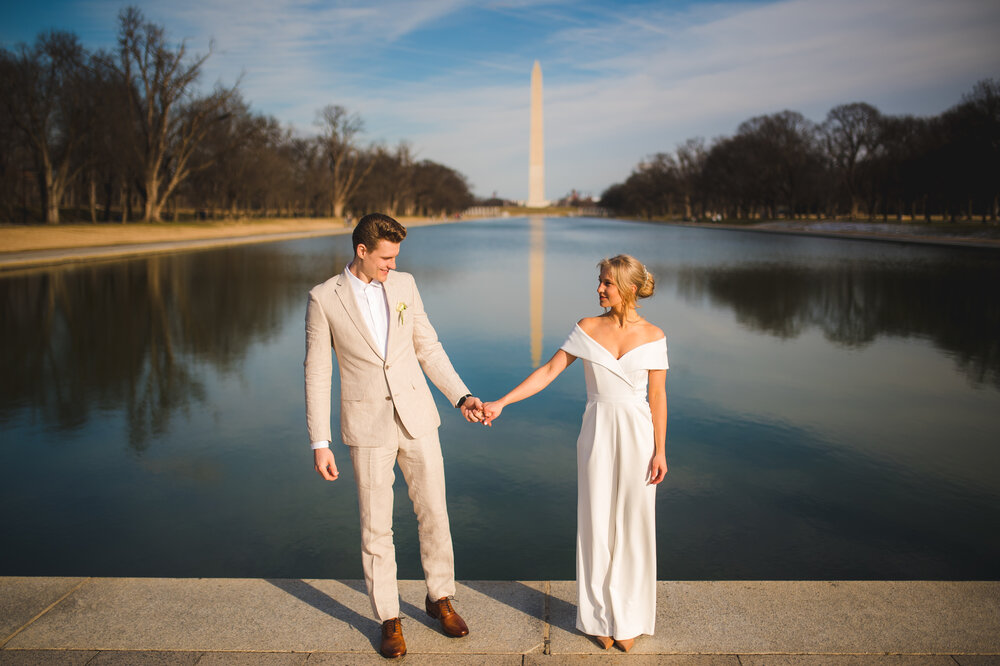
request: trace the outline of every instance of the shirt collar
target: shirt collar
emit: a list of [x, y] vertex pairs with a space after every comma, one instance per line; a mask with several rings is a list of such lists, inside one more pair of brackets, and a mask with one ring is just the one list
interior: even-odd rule
[[345, 272], [355, 293], [362, 294], [369, 287], [379, 290], [383, 289], [382, 283], [376, 280], [372, 280], [368, 283], [366, 283], [352, 273], [348, 265], [345, 269]]

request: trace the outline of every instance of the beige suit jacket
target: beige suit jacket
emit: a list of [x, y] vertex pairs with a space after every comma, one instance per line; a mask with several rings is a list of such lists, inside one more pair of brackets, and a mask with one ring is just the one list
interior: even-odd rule
[[[440, 419], [424, 374], [438, 387], [452, 405], [469, 392], [450, 362], [425, 311], [413, 277], [407, 273], [391, 271], [384, 285], [389, 308], [387, 350], [384, 357], [365, 322], [345, 271], [310, 290], [306, 316], [305, 388], [307, 425], [310, 442], [331, 440], [331, 387], [333, 356], [335, 352], [340, 375], [340, 420], [342, 441], [349, 446], [387, 446], [395, 444], [397, 430], [394, 420], [394, 410], [411, 438], [421, 437], [439, 426]], [[399, 304], [406, 305], [402, 313], [398, 312]]]

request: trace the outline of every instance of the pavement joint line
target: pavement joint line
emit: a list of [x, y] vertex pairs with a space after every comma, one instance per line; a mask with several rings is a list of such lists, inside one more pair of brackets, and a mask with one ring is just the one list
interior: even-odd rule
[[5, 645], [36, 621], [48, 612], [82, 587], [87, 583], [92, 580], [92, 577], [87, 577], [76, 585], [62, 596], [38, 613], [10, 635], [0, 642], [0, 649], [4, 649]]
[[550, 629], [551, 629], [550, 618], [551, 581], [546, 580], [544, 584], [543, 613], [543, 655], [551, 655], [551, 644]]

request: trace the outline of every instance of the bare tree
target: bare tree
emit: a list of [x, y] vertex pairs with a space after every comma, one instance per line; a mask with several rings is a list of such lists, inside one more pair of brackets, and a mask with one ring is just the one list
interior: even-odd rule
[[[114, 203], [123, 199], [123, 194], [135, 180], [139, 170], [134, 151], [127, 148], [136, 140], [136, 129], [129, 106], [129, 93], [122, 78], [118, 74], [114, 55], [100, 51], [92, 55], [89, 64], [88, 95], [93, 121], [88, 132], [83, 138], [80, 152], [86, 156], [82, 179], [86, 192], [91, 221], [112, 221]], [[98, 213], [98, 205], [103, 206], [103, 213]], [[123, 209], [122, 222], [126, 218]]]
[[942, 163], [951, 175], [953, 204], [948, 206], [953, 215], [964, 208], [966, 218], [971, 220], [978, 210], [984, 223], [991, 218], [996, 221], [1000, 204], [1000, 79], [985, 79], [976, 83], [971, 92], [963, 96], [960, 103], [941, 115], [947, 140], [951, 148]]
[[850, 218], [854, 219], [858, 216], [862, 192], [861, 173], [861, 164], [874, 154], [878, 146], [881, 114], [876, 108], [866, 103], [852, 103], [837, 106], [830, 110], [822, 127], [828, 155], [839, 173], [851, 203]]
[[207, 167], [212, 161], [195, 164], [191, 158], [213, 123], [225, 117], [226, 106], [237, 92], [237, 84], [230, 88], [219, 87], [209, 96], [195, 97], [194, 87], [208, 54], [188, 60], [186, 46], [182, 43], [174, 51], [167, 46], [163, 28], [146, 21], [138, 7], [128, 7], [119, 14], [120, 71], [129, 87], [131, 107], [140, 131], [141, 139], [135, 146], [141, 163], [145, 202], [144, 220], [159, 221], [164, 204], [180, 183], [194, 172]]
[[723, 137], [715, 140], [706, 157], [702, 175], [710, 209], [722, 210], [725, 218], [751, 218], [759, 214], [767, 204], [767, 170], [757, 137], [745, 132], [731, 137]]
[[407, 142], [401, 141], [394, 151], [382, 146], [375, 146], [371, 151], [371, 159], [374, 164], [371, 172], [354, 192], [349, 201], [349, 208], [355, 211], [379, 210], [395, 217], [414, 214], [417, 165], [410, 146]]
[[884, 116], [875, 107], [861, 102], [834, 107], [820, 128], [797, 112], [788, 111], [752, 118], [741, 124], [735, 136], [717, 138], [706, 152], [700, 139], [678, 146], [675, 161], [660, 153], [638, 164], [624, 183], [612, 185], [602, 195], [602, 205], [619, 214], [639, 216], [675, 216], [678, 199], [689, 217], [692, 198], [703, 209], [730, 217], [751, 219], [778, 216], [822, 215], [846, 210], [856, 218], [864, 207], [870, 219], [880, 214], [884, 220], [922, 217], [929, 223], [936, 215], [952, 221], [977, 217], [984, 223], [1000, 218], [1000, 80], [988, 79], [978, 82], [960, 103], [936, 117]]
[[1, 97], [8, 119], [23, 135], [32, 153], [38, 178], [44, 219], [49, 225], [60, 222], [60, 206], [67, 189], [83, 167], [83, 161], [76, 159], [80, 142], [87, 130], [86, 55], [76, 36], [71, 33], [52, 31], [39, 36], [32, 48], [21, 44], [16, 55], [0, 48], [0, 78], [4, 92]]
[[474, 200], [464, 176], [451, 168], [428, 160], [424, 160], [414, 165], [413, 172], [413, 181], [414, 212], [419, 215], [449, 215], [458, 213], [471, 206]]
[[390, 157], [389, 161], [392, 165], [390, 175], [392, 183], [386, 192], [387, 203], [384, 207], [388, 214], [395, 217], [400, 214], [412, 214], [414, 203], [416, 168], [415, 159], [410, 143], [401, 140]]
[[751, 138], [761, 170], [759, 183], [768, 215], [773, 217], [781, 213], [791, 216], [807, 211], [815, 201], [818, 181], [821, 174], [822, 158], [816, 138], [817, 132], [816, 125], [797, 112], [786, 110], [781, 112], [753, 118], [740, 124], [738, 132]]
[[707, 151], [703, 138], [690, 138], [684, 143], [678, 146], [676, 150], [677, 173], [684, 207], [684, 219], [694, 219], [693, 202], [697, 197], [700, 177], [707, 155]]
[[317, 140], [322, 147], [331, 174], [329, 179], [333, 217], [342, 217], [346, 203], [375, 165], [375, 160], [357, 145], [358, 136], [363, 130], [363, 121], [355, 114], [349, 114], [344, 107], [337, 105], [328, 105], [319, 111], [317, 121], [322, 131]]
[[294, 169], [293, 180], [296, 192], [293, 202], [293, 208], [297, 213], [313, 216], [321, 215], [332, 207], [329, 201], [330, 193], [327, 180], [327, 172], [321, 147], [318, 141], [292, 137], [286, 149]]

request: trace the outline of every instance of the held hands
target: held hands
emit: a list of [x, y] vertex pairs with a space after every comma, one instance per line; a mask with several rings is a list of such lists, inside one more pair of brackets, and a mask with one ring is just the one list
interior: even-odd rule
[[491, 426], [493, 421], [494, 420], [499, 417], [503, 409], [503, 405], [498, 401], [488, 402], [483, 404], [484, 418], [483, 423], [487, 426]]
[[483, 403], [479, 398], [469, 397], [463, 404], [461, 408], [464, 417], [471, 423], [481, 423], [486, 426], [491, 426], [493, 420], [500, 416], [504, 406], [498, 401]]
[[470, 397], [465, 400], [460, 408], [464, 417], [471, 423], [481, 423], [487, 426], [491, 426], [493, 420], [499, 416], [504, 406], [498, 402], [483, 403], [479, 398], [474, 397]]
[[482, 401], [476, 397], [470, 397], [465, 400], [460, 408], [462, 414], [469, 423], [478, 423], [483, 421], [484, 417]]

